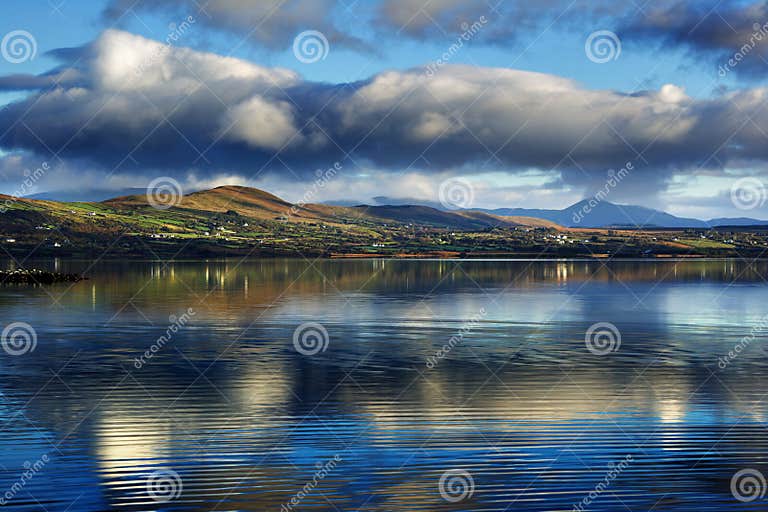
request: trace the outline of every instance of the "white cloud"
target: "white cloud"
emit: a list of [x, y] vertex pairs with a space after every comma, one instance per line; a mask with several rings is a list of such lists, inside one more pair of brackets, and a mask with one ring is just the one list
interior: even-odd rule
[[260, 97], [254, 97], [228, 110], [222, 128], [226, 137], [235, 140], [241, 140], [254, 147], [266, 149], [279, 150], [284, 146], [290, 143], [299, 143], [302, 137], [298, 134], [298, 129], [295, 124], [291, 106], [288, 102], [280, 102], [272, 103]]

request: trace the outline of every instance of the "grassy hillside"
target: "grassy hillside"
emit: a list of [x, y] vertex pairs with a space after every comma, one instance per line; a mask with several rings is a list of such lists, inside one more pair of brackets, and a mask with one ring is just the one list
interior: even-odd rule
[[[313, 204], [295, 205], [267, 192], [247, 187], [224, 186], [183, 196], [175, 206], [165, 210], [154, 208], [145, 195], [119, 197], [99, 203], [67, 203], [0, 197], [9, 209], [0, 218], [0, 234], [11, 249], [36, 247], [39, 253], [55, 248], [60, 251], [97, 252], [111, 246], [112, 251], [140, 254], [177, 252], [200, 255], [251, 252], [258, 254], [365, 254], [405, 250], [409, 252], [442, 251], [448, 242], [439, 238], [444, 231], [472, 232], [525, 227], [526, 219], [511, 219], [479, 212], [447, 212], [423, 206], [361, 207], [352, 208]], [[530, 220], [530, 226], [541, 227], [541, 222]], [[450, 251], [464, 250], [452, 246]]]
[[567, 229], [545, 220], [522, 217], [506, 217], [480, 211], [443, 211], [425, 206], [369, 206], [343, 207], [312, 204], [297, 206], [264, 191], [244, 187], [226, 186], [183, 196], [174, 207], [165, 210], [153, 208], [145, 195], [124, 196], [99, 203], [69, 203], [0, 197], [6, 211], [0, 215], [0, 250], [23, 257], [56, 255], [65, 256], [202, 257], [228, 255], [274, 256], [278, 255], [301, 256], [499, 256], [536, 257], [687, 255], [729, 256], [758, 254], [768, 247], [766, 238], [760, 232], [650, 231]]

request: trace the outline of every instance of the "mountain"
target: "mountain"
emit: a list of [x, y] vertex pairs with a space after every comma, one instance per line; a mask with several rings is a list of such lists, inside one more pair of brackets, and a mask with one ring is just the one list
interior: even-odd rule
[[[267, 192], [257, 189], [239, 186], [223, 186], [208, 190], [196, 192], [183, 196], [173, 208], [174, 212], [205, 212], [217, 214], [234, 214], [256, 220], [282, 220], [290, 222], [362, 223], [411, 225], [461, 230], [480, 230], [495, 227], [558, 227], [546, 220], [517, 217], [511, 218], [476, 211], [462, 211], [448, 212], [425, 206], [376, 206], [360, 205], [353, 207], [333, 206], [322, 204], [295, 205]], [[146, 193], [110, 199], [100, 203], [120, 211], [150, 208]]]
[[[718, 218], [707, 220], [680, 217], [658, 210], [635, 205], [621, 205], [605, 201], [590, 205], [588, 198], [561, 210], [512, 208], [459, 210], [449, 210], [435, 202], [385, 196], [374, 197], [371, 205], [362, 205], [355, 201], [338, 201], [295, 208], [292, 204], [264, 191], [247, 187], [223, 186], [208, 190], [193, 192], [185, 196], [180, 207], [221, 213], [232, 210], [246, 216], [263, 219], [278, 217], [294, 208], [293, 221], [329, 220], [346, 210], [355, 210], [369, 221], [424, 224], [429, 226], [463, 230], [474, 230], [497, 226], [506, 226], [608, 228], [694, 228], [767, 226], [768, 222], [752, 218]], [[117, 191], [106, 189], [85, 189], [76, 191], [48, 192], [28, 196], [24, 199], [63, 202], [100, 202], [117, 207], [147, 205], [145, 189], [126, 189]]]
[[[373, 197], [373, 207], [383, 208], [397, 206], [420, 207], [422, 206], [445, 212], [457, 213], [471, 211], [482, 212], [507, 218], [512, 217], [527, 219], [526, 222], [529, 226], [532, 218], [566, 227], [599, 228], [615, 227], [630, 228], [694, 228], [703, 229], [722, 226], [744, 227], [749, 226], [767, 226], [768, 221], [749, 218], [718, 218], [707, 220], [679, 217], [663, 211], [635, 205], [621, 205], [605, 201], [590, 204], [590, 199], [582, 200], [562, 210], [552, 209], [503, 208], [493, 209], [449, 210], [438, 203], [410, 198], [397, 198], [385, 196]], [[354, 207], [359, 203], [353, 201], [337, 201], [332, 204]]]
[[562, 210], [531, 209], [519, 208], [505, 208], [489, 210], [480, 210], [494, 215], [531, 217], [545, 219], [566, 227], [599, 228], [615, 227], [662, 228], [705, 228], [721, 226], [761, 226], [768, 225], [768, 221], [745, 218], [732, 219], [722, 218], [705, 221], [699, 219], [678, 217], [662, 211], [634, 205], [620, 205], [604, 201], [595, 204], [595, 201], [583, 200]]
[[[174, 209], [180, 209], [203, 212], [224, 213], [231, 211], [243, 216], [260, 219], [272, 219], [291, 212], [292, 204], [270, 193], [257, 189], [238, 186], [222, 186], [213, 189], [195, 192], [185, 195], [178, 199], [174, 205]], [[150, 207], [146, 193], [109, 199], [101, 203], [117, 209], [142, 208]], [[306, 214], [309, 218], [318, 216]]]
[[525, 246], [527, 250], [535, 250], [547, 231], [515, 228], [521, 227], [562, 229], [548, 221], [518, 217], [505, 217], [477, 211], [448, 212], [425, 206], [365, 206], [347, 207], [312, 204], [297, 205], [262, 190], [237, 186], [223, 186], [178, 197], [150, 197], [146, 193], [122, 196], [99, 202], [61, 202], [0, 196], [0, 205], [7, 210], [0, 217], [0, 247], [20, 254], [93, 256], [105, 253], [146, 257], [169, 256], [205, 257], [237, 254], [258, 256], [333, 255], [403, 255], [454, 256], [481, 248], [484, 240], [490, 240], [486, 250], [504, 251]]
[[[440, 202], [413, 198], [394, 197], [386, 196], [377, 196], [372, 198], [370, 204], [366, 203], [366, 206], [425, 206], [444, 211], [452, 211], [443, 206]], [[361, 205], [361, 201], [349, 200], [333, 200], [322, 203], [328, 205], [353, 207]]]
[[718, 218], [707, 221], [708, 224], [713, 227], [720, 226], [724, 227], [729, 226], [737, 227], [758, 226], [764, 226], [768, 225], [768, 221], [763, 221], [750, 218], [740, 217], [738, 218]]
[[465, 210], [457, 211], [443, 211], [428, 206], [412, 205], [405, 205], [401, 206], [391, 205], [389, 206], [358, 206], [354, 208], [364, 216], [382, 222], [422, 225], [469, 231], [485, 229], [491, 227], [517, 227], [521, 226], [536, 227], [558, 227], [553, 223], [545, 220], [518, 216], [501, 216], [478, 211]]
[[427, 206], [438, 210], [451, 211], [451, 210], [445, 207], [438, 201], [433, 201], [419, 200], [412, 198], [399, 198], [387, 196], [375, 196], [373, 199], [375, 205], [382, 206], [395, 206], [414, 205]]
[[[747, 218], [701, 220], [677, 217], [668, 213], [639, 206], [581, 201], [563, 210], [524, 209], [468, 210], [445, 210], [423, 205], [359, 205], [351, 207], [320, 204], [293, 204], [266, 191], [240, 186], [221, 186], [213, 189], [194, 192], [178, 198], [169, 210], [153, 208], [146, 193], [127, 195], [98, 202], [64, 202], [28, 199], [7, 199], [11, 215], [0, 216], [0, 231], [15, 235], [24, 230], [46, 231], [46, 226], [64, 226], [63, 230], [74, 237], [87, 233], [95, 237], [107, 237], [119, 232], [143, 235], [164, 232], [181, 237], [192, 237], [217, 230], [259, 233], [279, 233], [287, 230], [297, 234], [310, 230], [310, 226], [331, 226], [362, 239], [373, 229], [380, 233], [397, 231], [415, 236], [416, 232], [427, 230], [446, 230], [450, 232], [478, 232], [496, 228], [514, 229], [519, 227], [563, 230], [562, 226], [588, 228], [623, 227], [664, 228], [694, 228], [705, 229], [712, 226], [766, 226], [768, 222]], [[249, 229], [228, 229], [227, 226], [241, 226]]]
[[[588, 203], [582, 202], [563, 210], [506, 209], [491, 211], [468, 210], [448, 211], [421, 205], [361, 205], [349, 207], [314, 204], [297, 205], [262, 190], [237, 186], [225, 186], [173, 198], [172, 204], [164, 205], [161, 195], [153, 205], [146, 193], [121, 196], [101, 202], [62, 202], [0, 196], [3, 213], [0, 217], [0, 249], [17, 255], [96, 257], [214, 257], [234, 255], [252, 256], [385, 257], [601, 257], [608, 255], [625, 257], [690, 255], [726, 257], [748, 255], [758, 257], [768, 245], [759, 230], [740, 229], [738, 234], [700, 233], [695, 236], [677, 231], [659, 232], [653, 238], [642, 232], [622, 231], [615, 233], [570, 231], [557, 223], [582, 225], [632, 225], [637, 218], [646, 226], [703, 226], [703, 221], [684, 219], [646, 208], [602, 203], [587, 213]], [[753, 219], [715, 219], [724, 223], [756, 224]]]
[[88, 189], [65, 191], [58, 191], [44, 192], [26, 196], [26, 199], [67, 202], [101, 202], [117, 196], [123, 196], [145, 194], [147, 189], [135, 188], [127, 189]]

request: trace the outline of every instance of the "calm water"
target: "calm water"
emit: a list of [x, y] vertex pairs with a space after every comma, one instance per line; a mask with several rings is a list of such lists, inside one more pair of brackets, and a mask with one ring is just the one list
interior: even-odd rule
[[[732, 476], [745, 468], [764, 492], [760, 474], [768, 475], [768, 262], [238, 261], [155, 263], [39, 262], [58, 270], [87, 271], [90, 281], [44, 288], [0, 287], [0, 326], [23, 321], [35, 330], [37, 347], [18, 356], [0, 352], [0, 489], [10, 510], [590, 511], [768, 510], [768, 500], [738, 501], [731, 489]], [[595, 322], [610, 322], [617, 330], [606, 343], [585, 344], [585, 333]], [[19, 337], [10, 349], [23, 352], [32, 347]], [[732, 360], [718, 360], [739, 345], [742, 351]], [[292, 341], [301, 324], [310, 337]], [[312, 345], [311, 329], [328, 339]], [[738, 495], [750, 499], [749, 480]]]

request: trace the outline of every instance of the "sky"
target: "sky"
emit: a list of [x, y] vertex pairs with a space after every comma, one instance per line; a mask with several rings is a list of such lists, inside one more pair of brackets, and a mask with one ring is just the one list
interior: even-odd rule
[[[561, 208], [602, 191], [608, 201], [659, 208], [680, 215], [702, 218], [749, 216], [768, 220], [768, 110], [764, 76], [768, 65], [768, 3], [752, 1], [673, 1], [541, 0], [535, 3], [489, 0], [29, 0], [7, 10], [0, 21], [0, 193], [17, 195], [104, 189], [144, 188], [159, 180], [175, 180], [187, 191], [227, 184], [257, 186], [287, 199], [352, 203], [425, 202], [487, 208]], [[319, 178], [326, 169], [335, 169], [332, 179]]]

